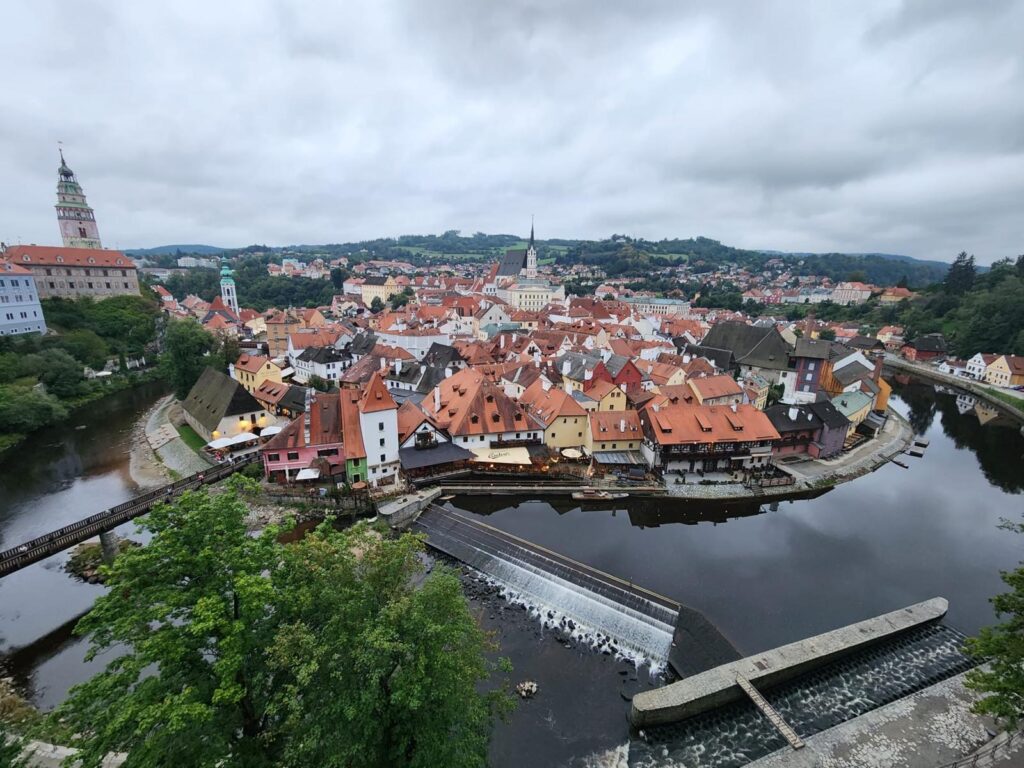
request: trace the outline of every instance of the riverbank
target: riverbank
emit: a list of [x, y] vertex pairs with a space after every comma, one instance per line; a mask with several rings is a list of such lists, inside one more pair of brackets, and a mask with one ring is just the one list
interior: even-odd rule
[[[831, 459], [814, 459], [804, 456], [798, 456], [785, 463], [780, 463], [775, 466], [795, 480], [790, 484], [774, 486], [750, 486], [737, 482], [695, 483], [636, 486], [629, 487], [603, 484], [588, 486], [573, 485], [531, 484], [528, 480], [517, 485], [512, 479], [505, 485], [488, 485], [447, 482], [436, 486], [424, 486], [424, 490], [439, 488], [441, 493], [466, 496], [518, 495], [543, 496], [568, 496], [588, 489], [626, 494], [631, 499], [659, 499], [669, 502], [709, 501], [714, 502], [756, 502], [787, 500], [817, 494], [875, 471], [906, 451], [914, 440], [914, 430], [906, 419], [890, 408], [886, 424], [876, 437], [851, 450]], [[597, 503], [603, 500], [596, 497], [588, 501]]]
[[15, 448], [23, 444], [32, 437], [55, 424], [66, 423], [78, 414], [81, 409], [113, 395], [137, 388], [158, 379], [158, 373], [154, 368], [143, 372], [116, 376], [102, 381], [93, 381], [88, 384], [93, 388], [88, 393], [69, 400], [58, 400], [62, 409], [55, 420], [40, 424], [30, 432], [6, 432], [0, 435], [0, 458], [4, 458]]
[[[949, 375], [923, 364], [915, 363], [887, 354], [884, 361], [884, 365], [899, 372], [908, 373], [930, 381], [955, 388], [983, 400], [1001, 412], [1024, 424], [1024, 399], [1019, 399], [992, 387], [966, 378]], [[1013, 403], [1011, 399], [1018, 399], [1018, 403]]]
[[184, 421], [180, 405], [172, 394], [162, 398], [139, 419], [133, 431], [129, 459], [129, 471], [133, 481], [144, 490], [163, 485], [177, 477], [190, 475], [213, 466], [186, 444], [176, 426]]

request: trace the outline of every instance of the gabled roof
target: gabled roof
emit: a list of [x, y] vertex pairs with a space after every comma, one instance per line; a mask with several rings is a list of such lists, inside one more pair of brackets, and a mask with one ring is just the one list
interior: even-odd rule
[[765, 409], [765, 414], [779, 433], [796, 432], [806, 430], [816, 430], [821, 428], [822, 420], [809, 406], [790, 405], [781, 403]]
[[563, 390], [555, 387], [545, 387], [543, 381], [538, 378], [523, 393], [519, 398], [519, 402], [547, 428], [556, 418], [567, 417], [586, 416], [586, 410], [575, 400]]
[[183, 408], [208, 431], [213, 431], [222, 419], [230, 416], [245, 415], [263, 410], [263, 406], [246, 390], [239, 383], [220, 372], [206, 367], [182, 404]]
[[[278, 450], [290, 448], [336, 444], [341, 441], [340, 393], [319, 393], [310, 400], [310, 412], [296, 417], [283, 429], [266, 443], [264, 450]], [[306, 434], [307, 418], [309, 429], [309, 440], [307, 445]]]
[[642, 435], [639, 412], [633, 410], [617, 411], [593, 412], [589, 413], [589, 422], [592, 438], [596, 441], [602, 441], [631, 439], [642, 439]]
[[944, 337], [940, 334], [927, 334], [916, 338], [908, 343], [909, 346], [919, 351], [926, 351], [944, 353], [948, 349]]
[[725, 374], [689, 379], [687, 383], [701, 399], [712, 399], [716, 398], [742, 395], [743, 391], [739, 384], [730, 376]]
[[434, 418], [438, 425], [454, 436], [494, 434], [530, 430], [538, 428], [523, 407], [507, 396], [502, 388], [478, 371], [468, 367], [439, 384], [420, 404]]
[[526, 249], [508, 249], [498, 265], [496, 276], [501, 277], [517, 277], [526, 265]]
[[702, 347], [731, 350], [737, 362], [743, 365], [777, 369], [785, 369], [788, 365], [789, 346], [773, 325], [768, 327], [757, 327], [734, 321], [726, 321], [715, 324], [702, 341]]
[[305, 348], [297, 359], [303, 362], [325, 365], [329, 363], [336, 363], [351, 359], [350, 356], [332, 347], [313, 346]]
[[360, 413], [372, 413], [386, 410], [397, 409], [397, 405], [388, 390], [379, 372], [375, 372], [371, 377], [369, 382], [363, 392], [359, 404]]
[[243, 352], [234, 363], [234, 367], [245, 371], [254, 374], [258, 372], [270, 361], [266, 356], [252, 355]]
[[403, 442], [425, 422], [430, 424], [434, 429], [439, 429], [434, 419], [430, 416], [417, 404], [408, 399], [398, 410], [397, 416], [398, 434], [399, 443]]
[[849, 425], [849, 420], [841, 413], [840, 413], [830, 401], [826, 400], [812, 403], [806, 406], [811, 409], [815, 414], [825, 425], [831, 429], [846, 429]]

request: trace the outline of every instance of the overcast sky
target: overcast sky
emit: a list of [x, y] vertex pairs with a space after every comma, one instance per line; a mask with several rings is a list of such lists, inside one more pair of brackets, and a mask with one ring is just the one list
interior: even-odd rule
[[525, 233], [535, 212], [538, 237], [601, 237], [620, 232], [649, 238], [705, 235], [736, 246], [803, 251], [881, 251], [948, 260], [965, 248], [983, 262], [1024, 252], [1024, 2], [951, 0], [828, 2], [652, 2], [435, 0], [277, 3], [259, 0], [158, 3], [105, 0], [5, 0], [0, 6], [0, 28], [5, 29], [0, 81], [0, 241], [58, 243], [54, 210], [58, 139], [93, 205], [107, 248], [198, 242], [222, 246], [335, 242], [448, 230]]

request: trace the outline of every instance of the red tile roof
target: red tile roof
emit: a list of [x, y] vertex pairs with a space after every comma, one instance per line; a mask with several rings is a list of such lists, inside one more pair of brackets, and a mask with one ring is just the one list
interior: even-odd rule
[[8, 259], [23, 265], [40, 266], [62, 266], [137, 269], [134, 261], [119, 251], [112, 250], [29, 245], [16, 245], [8, 247], [6, 254]]
[[749, 404], [736, 405], [734, 411], [732, 406], [707, 406], [678, 403], [673, 405], [646, 405], [642, 415], [643, 421], [651, 426], [653, 436], [660, 445], [667, 445], [780, 440], [779, 434], [765, 414]]
[[359, 405], [360, 413], [372, 413], [384, 410], [397, 409], [396, 403], [381, 378], [379, 371], [375, 371], [363, 393]]

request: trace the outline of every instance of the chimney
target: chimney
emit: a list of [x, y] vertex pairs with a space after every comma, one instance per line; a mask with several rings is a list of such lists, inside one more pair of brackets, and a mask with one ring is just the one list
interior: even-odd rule
[[592, 370], [588, 368], [589, 369], [585, 369], [584, 374], [584, 381], [590, 381], [592, 378], [593, 374]]
[[535, 367], [538, 368], [540, 367], [540, 354], [539, 349], [535, 349], [533, 356], [533, 359]]
[[440, 389], [439, 385], [434, 388], [434, 411], [439, 414], [441, 407], [440, 397], [441, 397]]
[[619, 431], [623, 434], [626, 430], [626, 422], [624, 418], [623, 417], [620, 421]]
[[799, 413], [799, 409], [795, 406], [791, 406], [788, 411], [788, 416], [791, 421], [796, 421], [798, 417]]
[[395, 376], [400, 375], [401, 371], [401, 361], [397, 359], [394, 362], [394, 372]]
[[550, 390], [551, 386], [551, 382], [546, 379], [547, 378], [542, 377], [541, 380], [542, 389], [546, 392]]
[[505, 335], [501, 334], [499, 338], [500, 338], [500, 349], [504, 350], [505, 346]]
[[444, 372], [445, 374], [445, 378], [450, 378], [453, 374], [453, 369], [450, 367], [446, 367]]
[[563, 360], [562, 365], [562, 376], [568, 376], [570, 369], [570, 364], [569, 360]]
[[380, 371], [382, 372], [386, 369], [387, 365], [387, 361], [386, 358], [382, 357], [381, 359], [380, 357]]
[[733, 413], [737, 413], [738, 412], [738, 408], [737, 403], [733, 402], [731, 405], [731, 409]]
[[657, 404], [653, 404], [652, 407], [652, 409], [655, 413], [659, 411], [659, 405]]

